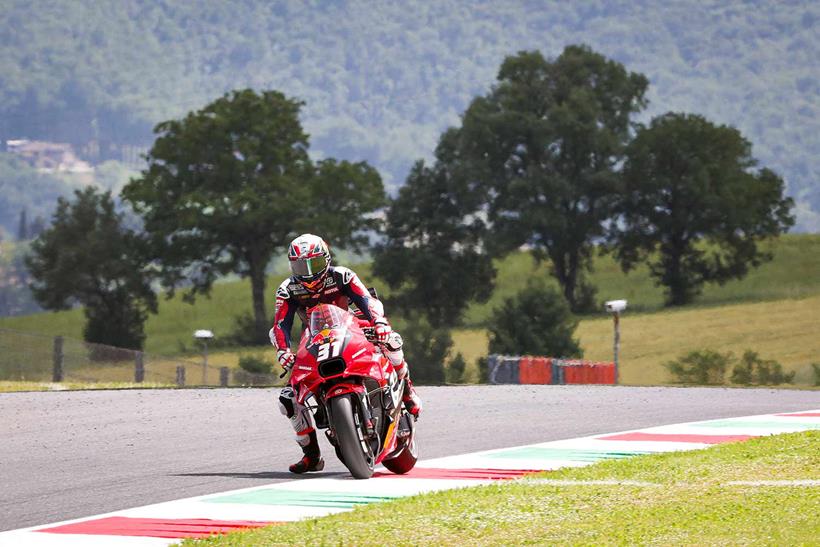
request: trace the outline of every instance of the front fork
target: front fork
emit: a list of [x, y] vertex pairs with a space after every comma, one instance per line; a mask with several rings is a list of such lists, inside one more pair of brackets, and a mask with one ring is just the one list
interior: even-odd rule
[[[340, 394], [355, 393], [357, 402], [355, 410], [362, 427], [364, 435], [376, 448], [374, 452], [380, 448], [381, 439], [378, 430], [387, 426], [398, 418], [396, 434], [402, 445], [411, 437], [415, 427], [412, 418], [408, 413], [403, 411], [403, 405], [402, 401], [406, 380], [398, 378], [393, 371], [387, 385], [383, 388], [384, 416], [388, 421], [386, 425], [376, 424], [374, 420], [369, 395], [363, 386], [346, 384], [342, 386], [334, 386], [327, 392], [336, 396]], [[328, 394], [323, 394], [324, 403], [315, 405], [314, 417], [318, 428], [324, 429], [328, 441], [337, 448], [335, 434], [329, 426], [330, 421], [328, 416], [329, 402]]]
[[[350, 394], [354, 394], [356, 402], [353, 409], [356, 414], [355, 418], [356, 422], [362, 426], [364, 436], [369, 439], [377, 436], [373, 422], [369, 399], [363, 386], [355, 385], [334, 386], [327, 393], [332, 393], [334, 397]], [[335, 432], [329, 426], [330, 422], [329, 409], [330, 398], [326, 394], [322, 394], [323, 403], [315, 405], [314, 417], [318, 428], [326, 429], [325, 433], [328, 440], [334, 447], [337, 447], [337, 442], [335, 436]]]

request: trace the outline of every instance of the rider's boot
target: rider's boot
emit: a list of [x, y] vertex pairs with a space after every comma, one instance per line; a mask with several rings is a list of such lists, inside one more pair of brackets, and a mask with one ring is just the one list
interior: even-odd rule
[[403, 396], [403, 400], [405, 407], [413, 416], [417, 418], [421, 412], [422, 406], [421, 400], [416, 393], [409, 375], [409, 368], [407, 363], [404, 358], [404, 354], [402, 349], [403, 343], [402, 338], [397, 332], [393, 331], [384, 347], [386, 355], [392, 364], [399, 378], [406, 378]]
[[412, 382], [408, 376], [406, 379], [403, 397], [403, 402], [408, 412], [418, 419], [422, 409], [422, 402], [415, 390]]
[[415, 390], [412, 382], [409, 376], [409, 368], [406, 362], [403, 359], [399, 366], [394, 366], [398, 376], [405, 379], [404, 391], [402, 400], [407, 411], [417, 419], [422, 409], [422, 402]]
[[324, 461], [321, 457], [317, 436], [315, 430], [312, 430], [307, 436], [307, 442], [304, 446], [300, 441], [300, 444], [304, 455], [300, 460], [289, 467], [289, 469], [292, 473], [301, 474], [314, 471], [321, 471], [324, 467]]

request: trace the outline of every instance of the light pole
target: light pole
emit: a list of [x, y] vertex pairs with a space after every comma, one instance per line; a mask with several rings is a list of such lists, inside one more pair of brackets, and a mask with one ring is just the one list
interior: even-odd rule
[[202, 378], [202, 385], [206, 385], [207, 381], [207, 368], [208, 346], [208, 340], [214, 338], [212, 331], [203, 329], [195, 330], [194, 338], [202, 342], [203, 344], [203, 355]]
[[614, 360], [615, 385], [619, 383], [619, 354], [620, 338], [619, 321], [620, 313], [626, 309], [627, 305], [627, 300], [623, 299], [624, 300], [617, 300], [607, 301], [605, 304], [605, 309], [609, 312], [613, 314], [614, 326], [614, 342], [613, 344]]

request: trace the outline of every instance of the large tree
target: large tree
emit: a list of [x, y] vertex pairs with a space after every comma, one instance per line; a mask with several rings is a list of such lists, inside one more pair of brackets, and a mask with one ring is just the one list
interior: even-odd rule
[[617, 168], [631, 135], [632, 116], [645, 106], [644, 94], [649, 82], [643, 75], [629, 72], [619, 63], [608, 59], [584, 46], [569, 46], [555, 60], [547, 60], [538, 52], [523, 52], [505, 59], [498, 74], [498, 83], [488, 95], [474, 99], [464, 115], [459, 137], [463, 163], [469, 164], [468, 176], [481, 180], [488, 199], [487, 216], [492, 225], [490, 242], [496, 252], [506, 252], [527, 243], [533, 248], [537, 258], [549, 258], [555, 275], [568, 302], [576, 310], [589, 306], [590, 288], [584, 281], [584, 274], [590, 267], [594, 241], [605, 233], [601, 224], [610, 216], [617, 188]]
[[491, 258], [484, 250], [485, 223], [475, 213], [482, 202], [480, 196], [470, 184], [468, 179], [460, 174], [454, 147], [455, 130], [443, 135], [436, 154], [437, 160], [431, 167], [420, 161], [415, 164], [397, 197], [390, 202], [386, 217], [385, 238], [375, 251], [374, 272], [392, 286], [391, 303], [407, 312], [412, 311], [422, 314], [433, 327], [451, 327], [459, 324], [464, 310], [472, 300], [486, 301], [492, 292], [495, 273]]
[[648, 261], [651, 275], [666, 288], [668, 305], [681, 305], [690, 302], [707, 282], [722, 283], [745, 276], [751, 267], [756, 267], [772, 256], [758, 248], [759, 241], [781, 234], [793, 224], [792, 199], [784, 197], [784, 182], [778, 175], [766, 168], [755, 170], [756, 162], [752, 156], [750, 143], [735, 128], [715, 125], [701, 116], [669, 113], [652, 120], [649, 126], [640, 130], [627, 151], [619, 216], [613, 225], [612, 240], [617, 258], [626, 272], [642, 261]]
[[163, 281], [171, 293], [179, 284], [188, 284], [187, 298], [208, 293], [215, 279], [232, 272], [251, 280], [255, 339], [265, 341], [270, 324], [265, 305], [265, 269], [274, 255], [284, 250], [291, 239], [303, 231], [316, 232], [337, 246], [355, 245], [373, 221], [363, 217], [383, 204], [384, 192], [380, 176], [370, 165], [330, 159], [314, 164], [308, 156], [308, 139], [299, 121], [300, 102], [275, 91], [240, 90], [229, 93], [183, 119], [163, 122], [156, 127], [157, 138], [149, 153], [147, 169], [124, 188], [123, 195], [142, 217]]
[[84, 330], [84, 339], [89, 342], [100, 343], [141, 350], [145, 337], [143, 328], [148, 312], [157, 312], [157, 298], [150, 285], [151, 278], [146, 272], [147, 261], [143, 253], [143, 240], [136, 234], [123, 226], [123, 214], [116, 211], [110, 192], [98, 193], [92, 186], [82, 191], [76, 190], [74, 202], [60, 198], [50, 226], [31, 245], [31, 253], [25, 260], [33, 280], [31, 288], [36, 300], [45, 308], [55, 310], [67, 309], [76, 303], [83, 304], [87, 321]]
[[579, 321], [571, 312], [566, 301], [558, 291], [541, 280], [531, 279], [523, 289], [512, 298], [505, 299], [503, 305], [494, 310], [488, 327], [489, 333], [489, 352], [499, 354], [528, 355], [544, 355], [558, 357], [580, 357], [583, 353], [578, 340], [572, 337]]

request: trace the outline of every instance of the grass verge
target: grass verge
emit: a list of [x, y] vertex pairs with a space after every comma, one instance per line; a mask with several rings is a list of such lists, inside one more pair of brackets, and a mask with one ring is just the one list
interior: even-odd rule
[[817, 480], [820, 476], [820, 431], [757, 438], [743, 443], [727, 444], [700, 451], [646, 456], [607, 462], [580, 469], [568, 469], [546, 474], [546, 478], [576, 481], [647, 481], [650, 485], [541, 483], [527, 480], [440, 492], [369, 506], [333, 516], [201, 540], [185, 540], [184, 546], [351, 545], [430, 545], [453, 544], [488, 545], [532, 544], [657, 544], [714, 545], [737, 544], [776, 545], [817, 545], [820, 537], [820, 486], [797, 486], [737, 485], [731, 481], [784, 480]]
[[93, 383], [69, 382], [60, 383], [42, 382], [13, 381], [0, 381], [0, 393], [42, 391], [92, 390], [131, 389], [171, 388], [176, 386], [172, 384], [162, 383], [105, 382]]

